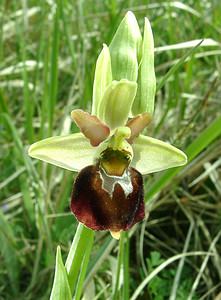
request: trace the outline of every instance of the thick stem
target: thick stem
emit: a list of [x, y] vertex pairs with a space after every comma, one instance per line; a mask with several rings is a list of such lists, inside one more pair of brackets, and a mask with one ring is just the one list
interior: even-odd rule
[[[74, 291], [76, 286], [77, 280], [80, 275], [81, 278], [81, 271], [86, 268], [88, 263], [88, 259], [86, 259], [87, 264], [85, 264], [85, 260], [84, 257], [86, 254], [89, 258], [92, 247], [93, 242], [94, 232], [81, 224], [79, 224], [74, 238], [67, 258], [65, 266], [67, 270], [69, 283], [72, 294]], [[91, 245], [90, 250], [88, 253], [88, 241], [91, 241]], [[82, 263], [82, 261], [84, 266], [81, 270]]]

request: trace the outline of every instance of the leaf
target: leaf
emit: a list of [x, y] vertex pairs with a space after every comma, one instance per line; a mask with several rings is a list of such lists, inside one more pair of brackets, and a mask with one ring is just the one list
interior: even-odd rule
[[31, 145], [28, 152], [31, 157], [36, 158], [60, 167], [73, 171], [78, 171], [85, 167], [94, 163], [94, 159], [96, 154], [97, 148], [91, 146], [89, 141], [81, 133], [78, 133], [65, 136], [57, 136], [45, 139], [35, 143]]
[[202, 40], [200, 40], [198, 44], [197, 44], [181, 57], [178, 62], [174, 65], [173, 66], [163, 77], [159, 83], [156, 88], [156, 91], [159, 91], [164, 85], [167, 81], [170, 76], [171, 76], [181, 67], [188, 57], [192, 55], [196, 50], [203, 42], [203, 38]]
[[174, 167], [180, 166], [186, 164], [187, 160], [185, 153], [173, 146], [157, 139], [140, 135], [135, 141], [133, 145], [134, 157], [132, 163], [132, 167], [134, 167], [143, 175], [155, 172]]
[[55, 275], [52, 289], [50, 297], [50, 300], [72, 300], [72, 297], [70, 288], [67, 275], [67, 272], [64, 266], [62, 259], [60, 247], [58, 245], [57, 249], [56, 260]]
[[104, 122], [112, 129], [122, 126], [124, 126], [128, 118], [131, 108], [134, 99], [136, 94], [137, 86], [136, 82], [129, 81], [125, 79], [118, 81], [113, 81], [106, 90], [102, 100], [98, 114], [98, 117]]
[[93, 89], [93, 94], [92, 113], [93, 115], [97, 115], [98, 108], [100, 104], [100, 102], [104, 94], [105, 90], [112, 80], [111, 61], [110, 54], [108, 46], [104, 44], [101, 52], [97, 60], [96, 65], [94, 80]]
[[[18, 293], [18, 283], [19, 275], [20, 271], [19, 256], [16, 249], [16, 238], [10, 223], [7, 220], [4, 215], [0, 209], [0, 242], [1, 246], [0, 249], [0, 253], [4, 261], [6, 270], [5, 270], [9, 278], [10, 283], [13, 291], [15, 294]], [[4, 268], [2, 263], [1, 267], [2, 271]]]

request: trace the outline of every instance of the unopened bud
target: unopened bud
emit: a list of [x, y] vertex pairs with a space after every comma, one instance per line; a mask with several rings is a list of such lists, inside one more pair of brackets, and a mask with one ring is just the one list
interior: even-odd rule
[[92, 114], [96, 116], [99, 108], [100, 102], [108, 85], [110, 84], [112, 80], [111, 61], [109, 49], [105, 43], [101, 52], [97, 60], [96, 65], [94, 80], [93, 89], [93, 93]]
[[156, 86], [156, 81], [154, 67], [154, 43], [153, 36], [150, 24], [147, 18], [145, 18], [144, 33], [142, 47], [142, 56], [140, 65], [139, 69], [138, 82], [138, 88], [136, 96], [133, 105], [132, 110], [132, 114], [135, 115], [145, 112], [147, 112], [152, 116], [154, 109], [154, 105]]
[[136, 19], [133, 13], [129, 11], [124, 18], [120, 24], [116, 32], [110, 45], [110, 49], [112, 69], [113, 79], [117, 80], [126, 79], [133, 81], [137, 81], [138, 73], [138, 59], [137, 59], [141, 44], [142, 39], [139, 27]]

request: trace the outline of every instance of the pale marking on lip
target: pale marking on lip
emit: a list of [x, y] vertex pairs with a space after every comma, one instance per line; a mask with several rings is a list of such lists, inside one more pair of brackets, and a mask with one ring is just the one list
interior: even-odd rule
[[99, 173], [99, 174], [102, 181], [102, 188], [106, 191], [107, 191], [111, 198], [112, 198], [115, 186], [118, 182], [122, 188], [124, 192], [126, 198], [133, 192], [133, 188], [130, 175], [129, 174], [128, 170], [125, 171], [123, 175], [124, 176], [111, 176], [107, 174], [106, 173], [101, 167]]
[[111, 236], [115, 239], [118, 240], [120, 239], [120, 235], [122, 230], [115, 232], [114, 231], [110, 231]]

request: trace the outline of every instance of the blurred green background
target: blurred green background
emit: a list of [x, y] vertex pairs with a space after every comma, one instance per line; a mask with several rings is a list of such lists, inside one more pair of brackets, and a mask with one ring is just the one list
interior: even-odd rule
[[[50, 0], [45, 1], [27, 0], [19, 1], [1, 0], [0, 5], [0, 197], [0, 299], [48, 299], [53, 281], [56, 246], [61, 245], [63, 259], [67, 256], [78, 223], [69, 210], [70, 195], [75, 174], [29, 158], [27, 154], [28, 146], [35, 141], [53, 135], [65, 134], [78, 131], [70, 118], [70, 112], [75, 108], [91, 109], [92, 90], [95, 62], [104, 42], [108, 44], [126, 11], [130, 10], [134, 12], [142, 29], [145, 15], [150, 19], [154, 35], [156, 49], [155, 56], [156, 75], [158, 87], [154, 120], [145, 133], [171, 143], [188, 153], [190, 162], [186, 167], [146, 176], [145, 183], [147, 209], [150, 213], [149, 218], [130, 232], [125, 255], [127, 262], [127, 296], [119, 290], [119, 299], [189, 300], [220, 299], [221, 295], [221, 216], [221, 88], [220, 83], [221, 63], [221, 5], [219, 0], [155, 1], [106, 1], [96, 0], [92, 1]], [[86, 277], [83, 299], [112, 299], [116, 276], [118, 243], [105, 232], [98, 232], [96, 238]], [[170, 258], [180, 255], [178, 259], [170, 264]], [[192, 252], [191, 256], [184, 257], [184, 252]], [[159, 267], [160, 273], [152, 273]], [[120, 288], [125, 283], [120, 281]], [[202, 43], [192, 50], [203, 39]]]

